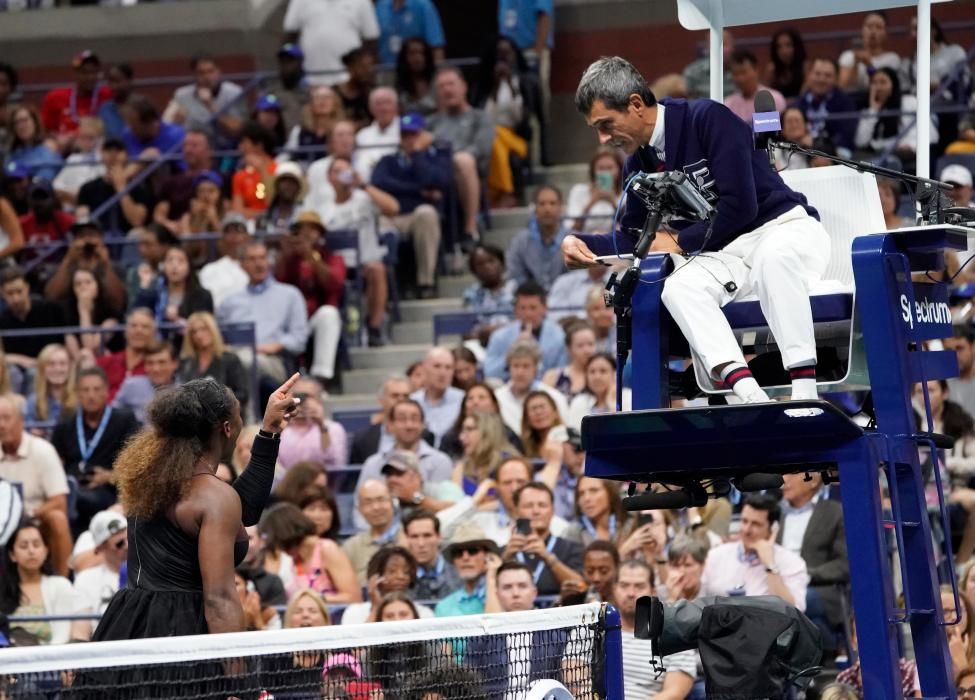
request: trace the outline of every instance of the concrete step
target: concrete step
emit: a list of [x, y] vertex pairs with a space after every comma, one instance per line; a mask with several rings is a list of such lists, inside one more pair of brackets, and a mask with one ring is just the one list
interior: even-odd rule
[[365, 395], [376, 397], [385, 378], [392, 374], [404, 374], [408, 362], [394, 369], [388, 368], [356, 369], [342, 372], [343, 396], [360, 395]]
[[441, 275], [438, 281], [438, 297], [448, 299], [460, 299], [464, 290], [473, 283], [475, 282], [475, 278], [470, 274], [465, 272], [463, 275]]
[[572, 186], [581, 182], [587, 182], [589, 178], [588, 163], [576, 163], [553, 166], [541, 169], [536, 173], [537, 179], [541, 182], [555, 186], [561, 190], [563, 197], [567, 197]]
[[330, 414], [336, 411], [367, 409], [378, 409], [378, 403], [375, 392], [371, 394], [330, 394], [327, 403], [327, 410]]
[[387, 372], [396, 370], [403, 371], [409, 364], [422, 359], [430, 346], [430, 342], [417, 344], [393, 344], [377, 348], [362, 347], [350, 348], [350, 355], [352, 366], [357, 370], [383, 369]]
[[491, 230], [497, 230], [509, 229], [520, 230], [526, 227], [530, 212], [529, 207], [512, 207], [514, 208], [498, 209], [492, 210], [490, 215], [491, 223]]
[[400, 344], [419, 344], [432, 342], [432, 333], [433, 325], [431, 321], [414, 321], [412, 322], [403, 322], [392, 325], [390, 331], [392, 343]]
[[404, 322], [432, 321], [434, 314], [445, 312], [461, 310], [461, 300], [457, 298], [438, 298], [427, 300], [408, 300], [400, 303], [400, 310], [403, 323]]

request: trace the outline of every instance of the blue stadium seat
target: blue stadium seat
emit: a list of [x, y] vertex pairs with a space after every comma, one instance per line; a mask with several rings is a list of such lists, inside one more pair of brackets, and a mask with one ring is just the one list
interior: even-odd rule
[[371, 409], [356, 409], [336, 411], [332, 411], [332, 419], [342, 425], [350, 436], [370, 425], [371, 416], [378, 410], [372, 407]]
[[465, 335], [471, 332], [477, 325], [482, 314], [470, 311], [458, 311], [435, 314], [433, 320], [433, 343], [437, 345], [440, 337], [448, 335]]

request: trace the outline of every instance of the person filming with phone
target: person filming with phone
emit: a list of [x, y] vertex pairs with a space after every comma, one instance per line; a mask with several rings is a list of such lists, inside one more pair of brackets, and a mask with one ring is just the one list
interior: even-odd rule
[[518, 516], [512, 533], [503, 554], [503, 559], [519, 561], [528, 567], [539, 595], [558, 595], [565, 581], [581, 581], [583, 547], [579, 543], [564, 539], [551, 533], [550, 528], [554, 512], [554, 500], [552, 490], [542, 482], [531, 481], [514, 492], [514, 505]]

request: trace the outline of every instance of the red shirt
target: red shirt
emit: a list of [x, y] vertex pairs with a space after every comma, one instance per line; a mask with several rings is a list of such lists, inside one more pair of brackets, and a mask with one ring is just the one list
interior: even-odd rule
[[75, 220], [72, 215], [59, 210], [54, 212], [53, 218], [45, 224], [39, 224], [36, 220], [34, 213], [30, 212], [19, 219], [27, 245], [64, 240]]
[[44, 97], [41, 108], [41, 120], [46, 131], [55, 134], [74, 134], [78, 128], [78, 121], [81, 117], [98, 115], [98, 111], [101, 106], [112, 99], [113, 93], [107, 85], [100, 85], [95, 88], [93, 95], [86, 97], [77, 95], [75, 86], [54, 89]]
[[129, 376], [136, 376], [145, 374], [143, 361], [140, 361], [130, 372], [127, 368], [125, 350], [99, 357], [96, 360], [97, 365], [105, 371], [109, 382], [109, 404], [113, 401], [116, 394], [124, 380]]
[[317, 251], [329, 272], [328, 280], [325, 285], [321, 285], [311, 263], [294, 255], [287, 257], [284, 264], [283, 274], [278, 281], [298, 287], [305, 299], [309, 318], [322, 304], [339, 308], [347, 275], [346, 265], [342, 257], [320, 247]]

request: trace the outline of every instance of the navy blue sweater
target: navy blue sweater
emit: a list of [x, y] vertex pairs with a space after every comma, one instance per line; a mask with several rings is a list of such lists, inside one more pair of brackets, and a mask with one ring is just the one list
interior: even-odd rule
[[374, 169], [370, 183], [392, 196], [399, 202], [400, 212], [404, 214], [413, 212], [416, 207], [429, 201], [423, 194], [423, 190], [449, 190], [452, 182], [452, 166], [449, 160], [445, 161], [437, 150], [432, 148], [408, 155], [400, 152], [382, 157]]
[[[708, 236], [709, 222], [670, 221], [670, 226], [679, 231], [678, 243], [685, 252], [720, 250], [742, 234], [750, 232], [798, 205], [803, 205], [810, 215], [819, 218], [816, 210], [808, 205], [804, 196], [790, 189], [770, 165], [765, 151], [755, 151], [750, 127], [722, 104], [709, 100], [661, 100], [665, 107], [664, 136], [665, 163], [660, 162], [651, 146], [645, 145], [627, 159], [624, 170], [624, 181], [634, 172], [684, 171], [696, 182], [702, 193], [716, 208], [712, 231]], [[647, 217], [646, 207], [639, 199], [628, 194], [620, 228], [611, 235], [577, 234], [596, 255], [631, 254]]]

